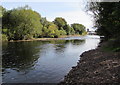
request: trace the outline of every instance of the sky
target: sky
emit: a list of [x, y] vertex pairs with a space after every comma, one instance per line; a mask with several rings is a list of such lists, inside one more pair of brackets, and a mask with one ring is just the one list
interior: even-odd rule
[[93, 25], [93, 22], [92, 17], [88, 14], [86, 13], [85, 8], [85, 2], [81, 0], [80, 2], [78, 1], [74, 1], [68, 2], [70, 1], [64, 2], [57, 2], [53, 1], [49, 2], [45, 1], [47, 2], [36, 1], [32, 0], [30, 2], [26, 1], [28, 2], [21, 1], [23, 2], [7, 2], [9, 1], [3, 2], [1, 3], [3, 7], [9, 10], [15, 8], [23, 6], [28, 5], [34, 10], [41, 14], [42, 17], [46, 17], [48, 21], [52, 21], [57, 17], [62, 17], [69, 23], [67, 24], [79, 23], [84, 25], [85, 27], [91, 29], [89, 30], [94, 30], [92, 29]]

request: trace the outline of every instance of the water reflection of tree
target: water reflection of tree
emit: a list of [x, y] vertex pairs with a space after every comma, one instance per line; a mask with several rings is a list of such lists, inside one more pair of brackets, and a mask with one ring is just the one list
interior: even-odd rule
[[81, 40], [75, 39], [76, 40], [71, 40], [71, 43], [74, 45], [81, 45], [85, 43], [85, 40]]
[[60, 51], [64, 51], [62, 50], [66, 47], [64, 46], [70, 43], [73, 45], [80, 45], [86, 42], [84, 41], [86, 40], [81, 40], [75, 39], [77, 40], [62, 40], [52, 41], [54, 42], [54, 46], [56, 50], [62, 52]]
[[84, 40], [52, 40], [50, 41], [44, 41], [40, 42], [42, 41], [26, 42], [17, 42], [7, 43], [2, 45], [3, 47], [2, 59], [3, 71], [5, 71], [5, 69], [9, 68], [19, 71], [29, 71], [30, 68], [31, 70], [32, 66], [33, 68], [38, 59], [40, 54], [40, 50], [42, 50], [44, 45], [49, 43], [54, 44], [54, 47], [57, 52], [64, 52], [64, 50], [66, 46], [66, 45], [70, 44], [75, 45], [80, 45], [86, 41]]
[[57, 44], [54, 44], [54, 47], [57, 52], [63, 52], [64, 47], [65, 49], [66, 40], [59, 40], [55, 42]]
[[34, 65], [37, 61], [39, 57], [39, 53], [41, 48], [38, 47], [43, 43], [39, 42], [18, 42], [16, 43], [9, 43], [5, 45], [3, 45], [3, 50], [2, 61], [2, 65], [4, 69], [3, 71], [7, 68], [11, 68], [16, 70], [19, 71], [23, 71], [30, 68], [34, 66]]

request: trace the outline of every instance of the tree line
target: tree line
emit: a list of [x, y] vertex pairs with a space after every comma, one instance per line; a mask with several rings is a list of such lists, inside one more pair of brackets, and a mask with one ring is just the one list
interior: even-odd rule
[[81, 35], [86, 33], [85, 26], [81, 24], [77, 23], [72, 23], [74, 24], [69, 25], [64, 18], [60, 17], [56, 17], [53, 22], [48, 21], [45, 17], [41, 17], [41, 15], [37, 12], [33, 10], [28, 6], [21, 7], [15, 8], [11, 10], [7, 10], [1, 6], [0, 6], [2, 13], [1, 15], [0, 13], [0, 18], [2, 18], [2, 36], [3, 40], [25, 40], [35, 38], [45, 38], [43, 37], [52, 38], [57, 38], [64, 35], [73, 35], [77, 34]]
[[93, 2], [88, 3], [87, 8], [88, 8], [87, 10], [92, 12], [94, 14], [95, 26], [96, 27], [98, 28], [97, 31], [98, 34], [104, 36], [104, 40], [109, 41], [110, 41], [109, 47], [111, 47], [115, 49], [116, 50], [120, 50], [120, 2], [104, 2], [105, 1], [103, 0], [103, 2]]
[[98, 29], [97, 30], [97, 31], [99, 35], [103, 35], [106, 36], [104, 37], [108, 39], [111, 38], [115, 38], [119, 36], [120, 32], [120, 27], [119, 29], [120, 25], [120, 2], [92, 2], [88, 4], [89, 8], [89, 11], [92, 11], [94, 13], [95, 25]]

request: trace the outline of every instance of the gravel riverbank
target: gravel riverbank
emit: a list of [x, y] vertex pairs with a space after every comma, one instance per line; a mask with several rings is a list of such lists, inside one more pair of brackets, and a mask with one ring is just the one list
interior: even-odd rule
[[97, 49], [91, 50], [83, 53], [80, 57], [80, 59], [77, 65], [78, 66], [73, 67], [72, 69], [65, 77], [64, 81], [61, 82], [57, 85], [76, 85], [92, 83], [97, 84], [104, 83], [108, 83], [110, 84], [115, 83], [119, 83], [120, 85], [120, 52], [104, 52], [101, 50], [101, 46], [100, 45]]

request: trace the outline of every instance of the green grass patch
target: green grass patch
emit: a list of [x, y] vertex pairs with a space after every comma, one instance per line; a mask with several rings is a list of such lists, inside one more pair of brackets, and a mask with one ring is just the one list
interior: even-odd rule
[[120, 41], [115, 39], [111, 39], [108, 41], [107, 42], [103, 47], [102, 45], [102, 50], [108, 52], [120, 52]]

